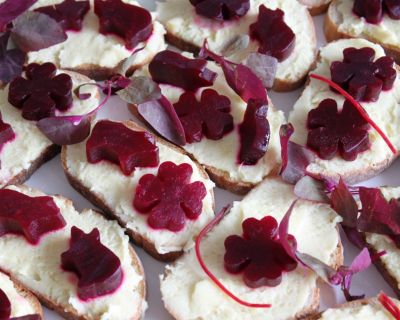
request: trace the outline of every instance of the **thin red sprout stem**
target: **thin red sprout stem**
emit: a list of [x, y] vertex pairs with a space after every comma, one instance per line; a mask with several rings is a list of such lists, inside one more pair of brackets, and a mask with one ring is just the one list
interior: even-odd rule
[[396, 320], [400, 320], [400, 310], [397, 306], [385, 293], [381, 292], [378, 297], [379, 302], [384, 306], [387, 311], [391, 313]]

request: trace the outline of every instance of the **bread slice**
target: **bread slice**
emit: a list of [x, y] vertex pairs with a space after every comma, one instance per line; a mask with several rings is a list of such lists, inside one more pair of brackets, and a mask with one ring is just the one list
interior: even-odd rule
[[[348, 183], [354, 183], [365, 180], [377, 175], [391, 164], [397, 156], [393, 154], [383, 140], [372, 127], [369, 132], [369, 137], [372, 144], [370, 149], [359, 154], [355, 161], [346, 161], [337, 156], [330, 160], [323, 160], [318, 157], [306, 170], [319, 177], [336, 181], [341, 177]], [[307, 117], [310, 110], [316, 108], [321, 101], [328, 98], [336, 100], [339, 107], [343, 106], [344, 98], [330, 90], [328, 85], [318, 80], [311, 79], [298, 99], [289, 115], [289, 122], [293, 124], [295, 131], [291, 139], [302, 145], [306, 145], [308, 133], [306, 126]], [[400, 110], [400, 79], [397, 78], [392, 89], [388, 91], [382, 91], [377, 102], [361, 103], [373, 121], [384, 131], [396, 148], [400, 149], [400, 140], [397, 133], [400, 126], [400, 121], [397, 115]], [[351, 47], [359, 48], [370, 47], [376, 51], [376, 59], [386, 54], [380, 46], [363, 39], [343, 39], [331, 43], [321, 48], [315, 69], [310, 71], [330, 79], [330, 64], [334, 61], [343, 61], [343, 49]]]
[[9, 276], [4, 273], [0, 272], [0, 288], [6, 295], [11, 305], [11, 317], [18, 317], [35, 314], [40, 315], [43, 319], [43, 312], [40, 303], [34, 295], [28, 291], [24, 289], [19, 285], [13, 282]]
[[328, 8], [331, 1], [332, 0], [299, 0], [299, 2], [306, 6], [310, 12], [313, 16], [321, 14], [325, 12]]
[[[170, 261], [179, 257], [185, 249], [193, 246], [193, 239], [198, 233], [214, 216], [214, 200], [213, 189], [214, 185], [209, 179], [207, 174], [202, 167], [188, 157], [183, 150], [157, 137], [156, 142], [159, 149], [160, 164], [166, 161], [171, 161], [177, 164], [186, 163], [190, 164], [193, 169], [192, 181], [202, 181], [208, 193], [203, 200], [203, 209], [199, 219], [192, 221], [188, 220], [184, 229], [177, 233], [166, 230], [155, 230], [150, 228], [147, 223], [147, 216], [137, 212], [132, 205], [136, 187], [140, 178], [145, 174], [156, 174], [159, 168], [138, 168], [128, 177], [124, 176], [118, 166], [104, 161], [96, 164], [91, 164], [87, 161], [86, 152], [86, 142], [71, 146], [63, 147], [61, 158], [66, 176], [73, 187], [95, 205], [104, 211], [106, 216], [117, 220], [122, 226], [126, 228], [126, 232], [137, 245], [141, 246], [151, 255], [155, 258], [164, 261]], [[144, 131], [144, 129], [131, 121], [126, 121], [124, 125], [135, 131]], [[104, 179], [105, 184], [100, 183]]]
[[[145, 285], [144, 272], [140, 260], [131, 246], [128, 238], [116, 222], [108, 221], [101, 216], [98, 212], [91, 210], [76, 211], [71, 201], [61, 196], [51, 196], [59, 208], [67, 224], [64, 228], [43, 236], [38, 244], [34, 246], [30, 245], [23, 236], [9, 234], [0, 238], [0, 268], [9, 274], [12, 279], [23, 288], [29, 290], [38, 297], [41, 302], [47, 307], [54, 310], [67, 319], [80, 320], [93, 320], [103, 318], [107, 319], [140, 320], [146, 307], [145, 296]], [[77, 296], [77, 281], [73, 273], [63, 271], [60, 267], [60, 255], [69, 248], [70, 230], [72, 226], [76, 226], [87, 233], [95, 228], [99, 229], [101, 242], [119, 257], [124, 275], [123, 283], [114, 293], [83, 302]], [[24, 186], [10, 186], [6, 188], [18, 191], [33, 197], [43, 196], [43, 192]]]
[[400, 64], [400, 42], [398, 22], [399, 21], [391, 19], [385, 14], [382, 22], [376, 25], [367, 23], [365, 20], [352, 13], [353, 1], [347, 0], [333, 0], [329, 7], [325, 20], [324, 29], [325, 35], [328, 41], [333, 41], [342, 38], [363, 38], [380, 45], [385, 49], [386, 54], [394, 58], [397, 63]]
[[[238, 162], [238, 156], [240, 148], [240, 137], [238, 127], [243, 120], [247, 105], [229, 86], [226, 81], [222, 70], [216, 63], [209, 61], [206, 67], [218, 74], [213, 86], [199, 89], [198, 94], [207, 89], [212, 89], [229, 98], [231, 102], [231, 110], [230, 114], [233, 116], [234, 130], [226, 135], [220, 140], [212, 140], [204, 137], [200, 142], [187, 144], [183, 147], [187, 153], [204, 167], [214, 182], [220, 187], [238, 194], [245, 194], [260, 182], [265, 176], [276, 174], [281, 166], [281, 150], [279, 136], [279, 132], [280, 126], [286, 122], [284, 113], [273, 106], [270, 100], [267, 117], [269, 121], [271, 134], [267, 152], [255, 165], [251, 166], [240, 165]], [[177, 103], [183, 90], [179, 88], [167, 85], [160, 84], [162, 94], [173, 104]], [[135, 76], [150, 76], [147, 65], [134, 73]], [[137, 117], [143, 120], [137, 111], [137, 106], [131, 104], [128, 109]]]
[[[316, 55], [316, 36], [313, 22], [308, 10], [296, 0], [274, 1], [268, 0], [250, 0], [250, 10], [245, 16], [237, 20], [222, 24], [216, 21], [196, 15], [193, 7], [189, 1], [169, 0], [165, 2], [157, 2], [157, 11], [158, 19], [165, 27], [167, 31], [166, 38], [168, 42], [182, 50], [197, 53], [206, 38], [211, 51], [222, 54], [228, 43], [238, 36], [248, 34], [250, 25], [256, 21], [259, 6], [264, 5], [271, 9], [281, 8], [285, 13], [285, 21], [292, 29], [296, 36], [296, 47], [290, 56], [285, 60], [279, 63], [273, 90], [280, 91], [291, 91], [302, 85]], [[249, 46], [228, 57], [233, 62], [244, 62], [249, 53], [258, 51], [258, 43], [251, 40]]]
[[[117, 36], [100, 34], [98, 18], [94, 11], [94, 0], [90, 0], [91, 8], [84, 18], [82, 30], [78, 32], [72, 31], [67, 31], [68, 39], [62, 43], [37, 51], [28, 53], [28, 63], [35, 62], [41, 63], [46, 62], [51, 62], [57, 65], [61, 69], [66, 69], [78, 72], [86, 75], [91, 78], [98, 80], [106, 79], [113, 75], [122, 73], [121, 68], [125, 59], [129, 58], [136, 49], [143, 48], [130, 59], [126, 63], [127, 65], [123, 67], [128, 73], [150, 61], [155, 54], [166, 47], [164, 39], [165, 30], [161, 24], [154, 20], [153, 27], [153, 33], [149, 39], [141, 43], [133, 50], [128, 50], [125, 46], [125, 42]], [[31, 10], [41, 7], [56, 4], [60, 2], [59, 0], [39, 0], [32, 6]], [[124, 0], [122, 1], [134, 5], [139, 5], [135, 0]]]
[[[223, 219], [203, 240], [201, 244], [201, 252], [206, 265], [218, 279], [241, 299], [253, 303], [271, 303], [272, 307], [268, 309], [258, 308], [249, 308], [240, 305], [224, 294], [207, 276], [201, 268], [193, 249], [173, 264], [167, 266], [164, 275], [160, 278], [162, 297], [166, 308], [176, 320], [204, 320], [226, 319], [235, 320], [249, 319], [258, 320], [272, 319], [276, 320], [299, 319], [316, 312], [319, 302], [318, 278], [316, 274], [299, 266], [296, 270], [282, 274], [282, 283], [275, 287], [262, 287], [255, 289], [251, 289], [244, 285], [241, 274], [233, 275], [225, 271], [223, 257], [225, 252], [224, 241], [227, 236], [235, 234], [242, 234], [242, 223], [246, 218], [253, 217], [260, 219], [267, 215], [271, 215], [280, 221], [296, 197], [293, 192], [293, 186], [285, 183], [278, 178], [267, 178], [247, 195], [241, 202], [235, 202], [229, 212]], [[313, 255], [334, 267], [341, 265], [343, 260], [342, 247], [336, 224], [341, 220], [328, 205], [299, 200], [294, 209], [288, 232], [296, 237], [299, 249], [303, 252]]]
[[[393, 317], [384, 307], [378, 300], [375, 296], [370, 298], [352, 301], [339, 306], [338, 307], [329, 309], [319, 314], [311, 316], [306, 318], [306, 320], [334, 320], [338, 319], [355, 320], [373, 319], [376, 320], [392, 320]], [[399, 301], [395, 299], [391, 300], [398, 305], [400, 305]]]
[[[0, 90], [0, 113], [4, 122], [10, 124], [16, 135], [15, 139], [7, 143], [0, 152], [0, 159], [1, 163], [0, 172], [0, 188], [12, 184], [20, 184], [27, 180], [42, 164], [51, 159], [60, 152], [60, 147], [54, 144], [38, 129], [35, 121], [29, 121], [23, 118], [21, 110], [11, 105], [8, 101], [8, 85], [4, 89]], [[99, 90], [94, 86], [81, 87], [81, 93], [90, 93], [91, 97], [86, 100], [81, 100], [73, 93], [73, 106], [67, 111], [58, 115], [80, 115], [87, 114], [98, 106], [100, 97]], [[91, 80], [85, 76], [72, 71], [58, 71], [70, 75], [73, 81], [73, 90], [81, 84], [90, 82]]]

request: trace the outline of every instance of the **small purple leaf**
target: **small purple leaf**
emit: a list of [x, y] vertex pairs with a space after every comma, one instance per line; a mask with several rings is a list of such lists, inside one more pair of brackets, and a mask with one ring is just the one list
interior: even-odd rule
[[329, 198], [325, 191], [325, 184], [321, 181], [308, 176], [304, 176], [297, 182], [294, 188], [294, 192], [296, 196], [302, 199], [307, 200], [325, 203], [329, 203]]
[[333, 280], [329, 281], [336, 275], [336, 270], [318, 259], [310, 255], [305, 253], [297, 252], [296, 255], [299, 261], [305, 266], [306, 266], [313, 271], [322, 279], [326, 282], [331, 284], [336, 285], [340, 284], [340, 282], [336, 283], [335, 284]]
[[281, 126], [280, 131], [281, 152], [282, 162], [282, 167], [280, 173], [283, 180], [289, 183], [294, 184], [303, 177], [306, 173], [306, 169], [309, 164], [314, 161], [315, 157], [314, 153], [309, 150], [305, 147], [290, 141], [290, 138], [294, 131], [293, 126], [289, 123]]
[[242, 35], [237, 35], [228, 40], [224, 45], [222, 51], [221, 49], [221, 54], [226, 57], [228, 57], [247, 48], [250, 42], [250, 38], [249, 35], [245, 34], [240, 34]]
[[335, 189], [331, 192], [331, 204], [333, 209], [343, 218], [342, 225], [350, 228], [354, 228], [357, 226], [358, 208], [357, 204], [355, 200], [344, 182], [341, 177], [339, 182]]
[[7, 50], [7, 46], [9, 37], [11, 32], [7, 32], [0, 35], [0, 83], [7, 83], [14, 79], [14, 78], [22, 73], [23, 67], [24, 62], [26, 57], [25, 53], [18, 49], [13, 49]]
[[157, 100], [152, 100], [138, 105], [137, 108], [139, 113], [148, 123], [155, 131], [168, 140], [175, 144], [180, 145], [185, 145], [186, 143], [184, 129], [178, 117], [174, 108], [167, 98], [163, 96]]
[[271, 88], [274, 83], [278, 65], [278, 60], [271, 56], [259, 53], [254, 52], [249, 55], [246, 61], [246, 64], [262, 82], [266, 88]]
[[52, 117], [48, 118], [45, 118], [37, 122], [38, 127], [45, 136], [55, 144], [62, 145], [69, 145], [78, 143], [83, 141], [89, 136], [91, 124], [88, 118], [86, 117], [83, 118], [77, 123], [73, 121], [67, 117]]
[[32, 11], [28, 11], [17, 18], [14, 22], [14, 27], [11, 32], [12, 39], [20, 49], [26, 52], [35, 51], [46, 48], [65, 41], [67, 36], [62, 27], [54, 20], [47, 15], [42, 13]]
[[361, 249], [365, 247], [365, 241], [363, 236], [361, 232], [360, 232], [355, 228], [347, 227], [344, 225], [342, 225], [342, 228], [348, 240], [356, 247], [361, 250]]
[[157, 100], [161, 98], [162, 94], [159, 85], [150, 78], [142, 76], [137, 77], [132, 77], [129, 85], [123, 89], [117, 92], [118, 96], [123, 100], [131, 104], [139, 105], [148, 102], [152, 100]]
[[0, 4], [0, 32], [4, 32], [8, 24], [10, 23], [16, 18], [30, 8], [33, 4], [37, 2], [37, 0], [5, 0], [4, 2]]
[[298, 261], [296, 254], [297, 249], [290, 243], [288, 238], [289, 234], [288, 231], [291, 215], [295, 206], [298, 200], [294, 200], [296, 201], [293, 201], [279, 225], [278, 230], [279, 240], [285, 250], [289, 256], [293, 258], [296, 261]]

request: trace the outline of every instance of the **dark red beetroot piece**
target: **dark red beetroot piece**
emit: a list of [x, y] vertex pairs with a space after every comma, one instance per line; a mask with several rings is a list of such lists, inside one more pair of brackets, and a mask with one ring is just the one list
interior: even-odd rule
[[217, 74], [206, 68], [207, 64], [207, 60], [203, 59], [189, 59], [178, 53], [166, 50], [157, 54], [153, 59], [149, 65], [149, 71], [152, 77], [155, 82], [168, 84], [182, 88], [186, 90], [193, 91], [197, 90], [198, 88], [211, 86], [214, 82]]
[[69, 249], [61, 255], [62, 269], [75, 273], [79, 279], [78, 284], [78, 297], [82, 300], [92, 299], [115, 292], [120, 286], [123, 280], [123, 272], [121, 266], [120, 259], [109, 249], [101, 243], [99, 230], [95, 227], [88, 235], [74, 225], [71, 229], [71, 237]]
[[62, 229], [66, 224], [61, 214], [60, 210], [55, 203], [52, 197], [47, 196], [35, 197], [31, 197], [17, 191], [6, 189], [0, 190], [0, 237], [10, 233], [23, 235], [29, 243], [36, 244], [40, 241], [41, 237], [50, 232]]
[[325, 99], [320, 103], [318, 107], [308, 112], [307, 125], [309, 131], [307, 141], [307, 146], [318, 153], [320, 158], [329, 160], [333, 158], [338, 152], [344, 160], [351, 161], [355, 160], [358, 154], [369, 149], [370, 145], [368, 131], [370, 127], [368, 123], [351, 103], [347, 101], [344, 103], [342, 111], [338, 112], [337, 104], [335, 100], [331, 99]]
[[367, 22], [374, 24], [378, 24], [382, 21], [384, 13], [387, 13], [391, 19], [396, 19], [396, 20], [400, 19], [400, 2], [397, 0], [354, 0], [353, 12], [360, 17], [364, 17]]
[[9, 87], [8, 100], [12, 105], [22, 110], [22, 115], [25, 119], [37, 121], [49, 117], [56, 115], [56, 110], [65, 111], [69, 109], [72, 105], [72, 80], [70, 76], [64, 73], [56, 75], [57, 69], [52, 63], [46, 63], [41, 65], [33, 63], [26, 67], [26, 78], [18, 77], [11, 82]]
[[346, 48], [343, 52], [344, 57], [343, 62], [337, 61], [333, 62], [330, 67], [332, 80], [344, 89], [358, 101], [377, 101], [382, 90], [390, 90], [395, 82], [397, 74], [394, 68], [394, 62], [392, 58], [385, 56], [380, 58], [374, 62], [375, 52], [372, 48], [366, 47], [361, 49], [351, 48]]
[[58, 22], [66, 32], [67, 30], [80, 31], [82, 28], [82, 23], [85, 16], [90, 9], [90, 5], [89, 1], [66, 0], [56, 5], [51, 5], [38, 8], [35, 11], [46, 14]]
[[179, 101], [174, 104], [175, 109], [184, 128], [186, 140], [188, 143], [199, 142], [203, 137], [203, 135], [209, 139], [215, 140], [219, 140], [227, 133], [233, 130], [233, 117], [229, 114], [231, 102], [228, 97], [218, 94], [214, 89], [207, 89], [202, 92], [200, 103], [198, 102], [194, 93], [192, 92], [186, 92], [181, 95]]
[[250, 8], [250, 0], [190, 0], [191, 4], [196, 7], [196, 13], [205, 17], [219, 21], [229, 20], [242, 17], [247, 13]]
[[250, 36], [254, 39], [258, 40], [260, 44], [258, 52], [264, 54], [272, 56], [281, 61], [285, 60], [294, 51], [296, 37], [293, 31], [284, 21], [284, 13], [281, 9], [272, 10], [263, 5], [259, 6], [259, 13], [257, 22], [256, 22], [250, 26]]
[[[260, 220], [253, 218], [246, 219], [242, 224], [243, 232], [243, 236], [231, 235], [225, 239], [225, 246], [226, 252], [224, 258], [224, 264], [227, 271], [234, 274], [243, 273], [243, 279], [246, 285], [251, 288], [257, 288], [263, 286], [268, 286], [273, 287], [279, 285], [282, 277], [282, 273], [294, 270], [297, 266], [297, 262], [289, 256], [279, 240], [278, 231], [278, 223], [272, 216], [267, 216]], [[295, 238], [289, 234], [291, 242], [295, 244]]]
[[5, 292], [0, 289], [0, 320], [8, 320], [11, 314], [11, 304]]
[[131, 174], [136, 167], [153, 167], [157, 166], [159, 162], [158, 151], [154, 137], [149, 133], [142, 131], [135, 131], [125, 126], [124, 124], [107, 120], [103, 120], [96, 123], [86, 144], [86, 148], [87, 158], [90, 163], [97, 163], [103, 160], [119, 165], [122, 172], [127, 176]]
[[0, 152], [4, 146], [7, 142], [11, 141], [16, 137], [15, 133], [10, 125], [4, 122], [3, 123], [1, 112], [0, 115]]
[[168, 161], [161, 164], [159, 168], [157, 176], [150, 174], [144, 175], [139, 181], [135, 194], [133, 205], [140, 213], [149, 214], [147, 221], [150, 227], [157, 229], [167, 229], [174, 232], [181, 231], [184, 227], [187, 219], [192, 220], [196, 220], [202, 212], [202, 201], [207, 193], [206, 189], [203, 183], [199, 181], [194, 182], [190, 182], [193, 171], [192, 167], [186, 163], [178, 165]]
[[131, 4], [125, 3], [120, 0], [94, 0], [94, 11], [99, 18], [100, 26], [100, 33], [105, 34], [114, 34], [124, 39], [127, 49], [132, 50], [140, 43], [147, 40], [151, 35], [153, 31], [153, 27], [151, 14], [145, 9]]
[[250, 99], [248, 103], [243, 121], [240, 125], [239, 129], [241, 146], [239, 154], [239, 163], [246, 165], [255, 165], [265, 154], [267, 150], [270, 137], [270, 126], [267, 118], [268, 106], [264, 101]]

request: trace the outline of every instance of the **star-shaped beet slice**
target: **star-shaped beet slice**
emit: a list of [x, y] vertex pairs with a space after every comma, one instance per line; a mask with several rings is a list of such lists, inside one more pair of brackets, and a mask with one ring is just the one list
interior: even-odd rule
[[336, 61], [332, 63], [330, 68], [332, 80], [352, 95], [357, 101], [377, 101], [382, 90], [390, 90], [395, 82], [397, 74], [394, 68], [394, 62], [392, 58], [385, 56], [378, 59], [374, 62], [375, 54], [375, 50], [369, 47], [359, 49], [353, 48], [347, 48], [343, 51], [344, 61]]
[[259, 42], [260, 46], [258, 52], [274, 57], [280, 61], [282, 61], [289, 57], [294, 50], [296, 37], [293, 31], [284, 21], [284, 13], [281, 9], [272, 10], [263, 5], [259, 6], [259, 13], [257, 22], [256, 22], [250, 26], [250, 36]]
[[[224, 264], [227, 271], [234, 274], [243, 273], [243, 279], [246, 285], [251, 288], [257, 288], [263, 286], [268, 286], [273, 287], [280, 284], [283, 272], [293, 271], [297, 266], [297, 262], [289, 256], [278, 239], [278, 223], [272, 216], [267, 216], [260, 220], [253, 218], [248, 218], [242, 223], [243, 235], [231, 235], [225, 239], [225, 249]], [[294, 242], [294, 237], [290, 236], [292, 241]]]
[[94, 0], [94, 12], [99, 17], [100, 29], [100, 33], [107, 35], [108, 34], [114, 34], [124, 39], [125, 43], [127, 49], [132, 50], [136, 48], [140, 43], [146, 41], [151, 35], [153, 31], [153, 27], [151, 14], [146, 9], [130, 4], [124, 2], [120, 0]]
[[332, 99], [325, 99], [320, 103], [318, 107], [309, 112], [307, 120], [307, 126], [309, 131], [307, 141], [307, 146], [318, 153], [320, 158], [329, 160], [333, 158], [338, 152], [344, 160], [351, 161], [355, 160], [358, 154], [370, 148], [370, 142], [368, 132], [370, 127], [368, 123], [354, 106], [346, 100], [340, 113], [338, 110], [336, 101]]
[[134, 171], [136, 167], [155, 167], [159, 164], [158, 148], [152, 135], [144, 131], [135, 131], [128, 128], [124, 124], [107, 120], [103, 120], [96, 123], [86, 144], [86, 150], [88, 162], [93, 163], [97, 163], [104, 160], [118, 165], [123, 173], [128, 176]]
[[219, 21], [230, 20], [244, 16], [250, 8], [250, 0], [190, 0], [191, 4], [196, 7], [196, 13], [205, 17], [215, 20]]
[[26, 66], [26, 78], [20, 76], [16, 78], [10, 83], [8, 95], [8, 101], [14, 106], [22, 110], [22, 115], [25, 119], [38, 121], [39, 120], [56, 115], [56, 110], [65, 111], [69, 109], [72, 105], [72, 80], [70, 76], [63, 73], [56, 75], [57, 71], [56, 67], [50, 63], [46, 63], [41, 65], [33, 63]]
[[31, 197], [16, 191], [3, 188], [0, 192], [0, 237], [12, 233], [24, 236], [29, 243], [36, 244], [40, 241], [41, 237], [46, 234], [63, 228], [66, 224], [61, 214], [60, 210], [55, 203], [52, 197], [47, 196], [35, 197]]
[[121, 285], [123, 278], [123, 272], [121, 266], [120, 259], [109, 249], [101, 243], [99, 230], [96, 228], [87, 234], [77, 227], [73, 226], [71, 229], [71, 237], [69, 249], [61, 255], [62, 269], [75, 273], [79, 279], [78, 282], [78, 295], [81, 300], [86, 300], [95, 298], [115, 292]]
[[193, 92], [186, 92], [182, 94], [178, 102], [174, 104], [175, 109], [183, 126], [185, 133], [187, 143], [199, 142], [203, 137], [203, 135], [209, 139], [215, 140], [219, 140], [226, 134], [233, 130], [233, 118], [230, 114], [230, 107], [231, 103], [228, 97], [218, 94], [214, 89], [207, 89], [202, 92], [201, 101], [197, 101], [196, 96]]
[[58, 22], [66, 32], [67, 30], [80, 31], [82, 28], [82, 23], [85, 16], [90, 9], [90, 5], [89, 1], [66, 0], [56, 5], [51, 5], [38, 8], [35, 11], [46, 14]]
[[385, 12], [391, 19], [400, 20], [400, 2], [397, 0], [354, 0], [353, 12], [360, 17], [363, 17], [369, 23], [375, 24], [379, 24], [382, 20]]
[[136, 209], [141, 213], [149, 215], [147, 221], [150, 227], [157, 229], [166, 229], [175, 232], [179, 232], [185, 227], [186, 219], [192, 220], [196, 220], [202, 212], [202, 201], [205, 197], [207, 193], [206, 189], [203, 183], [199, 181], [190, 182], [193, 171], [192, 166], [186, 163], [178, 165], [168, 161], [161, 164], [159, 168], [157, 176], [152, 174], [145, 175], [140, 179], [136, 189], [133, 204]]

